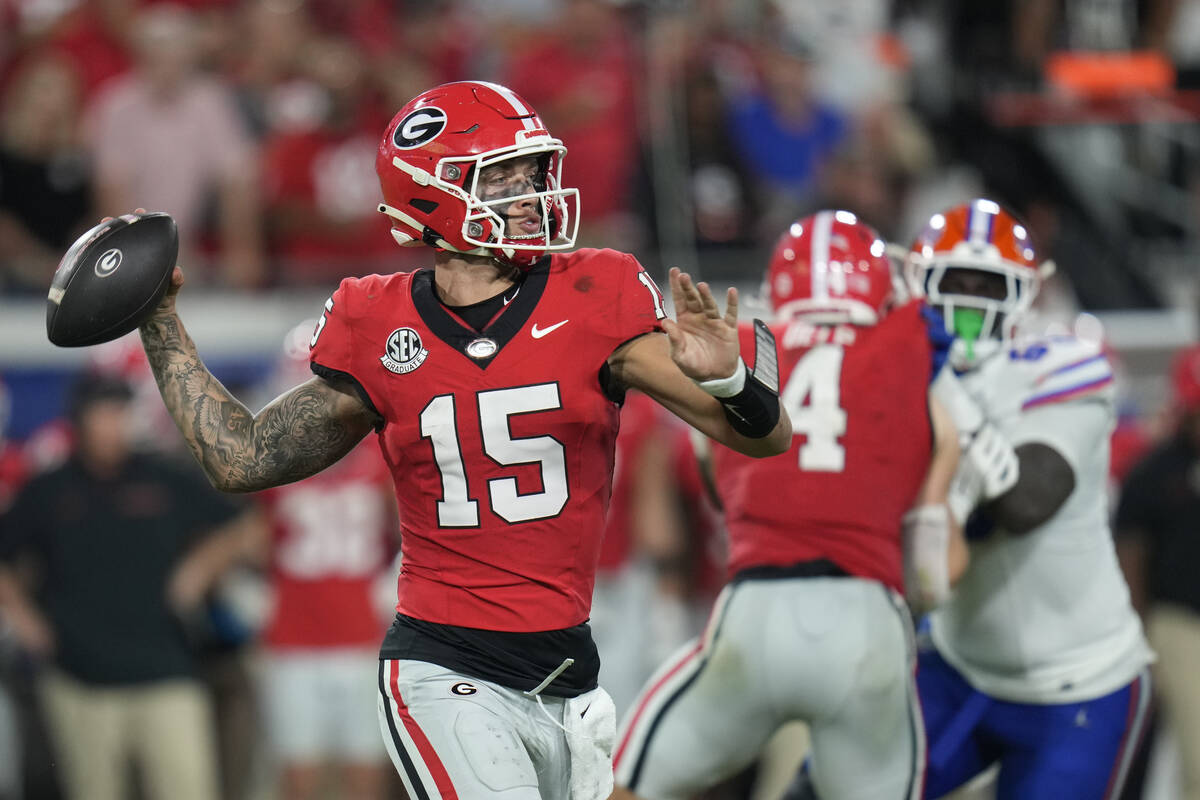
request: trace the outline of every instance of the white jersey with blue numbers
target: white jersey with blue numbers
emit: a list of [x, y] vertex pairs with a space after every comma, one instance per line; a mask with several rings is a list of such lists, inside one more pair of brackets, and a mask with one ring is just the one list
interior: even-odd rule
[[939, 652], [977, 689], [1004, 700], [1029, 703], [1070, 702], [1102, 696], [1130, 682], [1152, 658], [1118, 564], [1108, 523], [1107, 485], [1110, 434], [1114, 424], [1112, 368], [1098, 347], [1069, 336], [1025, 344], [992, 357], [959, 380], [1014, 447], [1035, 442], [1049, 445], [1066, 459], [1075, 474], [1075, 488], [1061, 508], [1044, 524], [1020, 536], [998, 529], [971, 544], [971, 562], [949, 601], [931, 615], [931, 634]]

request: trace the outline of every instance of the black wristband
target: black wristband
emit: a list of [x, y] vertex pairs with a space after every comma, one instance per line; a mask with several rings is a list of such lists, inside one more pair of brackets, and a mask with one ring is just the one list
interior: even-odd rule
[[774, 429], [779, 420], [780, 412], [778, 395], [766, 386], [752, 373], [748, 373], [742, 390], [733, 396], [716, 399], [721, 403], [726, 418], [737, 433], [748, 438], [758, 439], [767, 437]]

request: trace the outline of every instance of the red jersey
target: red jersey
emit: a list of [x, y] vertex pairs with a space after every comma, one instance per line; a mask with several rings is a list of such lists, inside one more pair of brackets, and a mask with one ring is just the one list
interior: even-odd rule
[[728, 544], [719, 511], [712, 502], [706, 478], [702, 473], [690, 427], [679, 425], [671, 431], [672, 462], [686, 519], [686, 525], [692, 556], [690, 567], [690, 590], [702, 602], [711, 602], [723, 588], [722, 570], [728, 559]]
[[306, 480], [272, 489], [258, 494], [271, 525], [270, 575], [276, 601], [262, 638], [273, 648], [307, 648], [357, 647], [378, 644], [385, 630], [372, 598], [374, 580], [390, 564], [391, 540], [396, 525], [389, 495], [390, 475], [375, 446], [364, 443], [330, 468]]
[[[719, 446], [713, 447], [717, 486], [724, 505], [730, 537], [730, 574], [755, 566], [783, 566], [825, 558], [852, 575], [877, 580], [898, 591], [902, 591], [901, 519], [913, 502], [926, 474], [933, 447], [927, 397], [932, 361], [925, 325], [915, 302], [894, 311], [873, 327], [811, 325], [802, 321], [772, 325], [779, 347], [781, 399], [791, 418], [794, 434], [789, 453], [768, 459], [752, 459]], [[741, 327], [743, 353], [753, 349], [754, 333], [750, 326]]]
[[400, 510], [403, 566], [398, 581], [398, 612], [430, 622], [499, 631], [533, 632], [578, 626], [588, 616], [613, 472], [619, 406], [606, 394], [602, 374], [609, 355], [624, 342], [661, 328], [664, 313], [661, 293], [632, 256], [613, 251], [585, 249], [544, 259], [528, 272], [513, 298], [481, 333], [466, 326], [438, 300], [431, 270], [344, 280], [329, 302], [314, 339], [311, 360], [317, 374], [350, 376], [384, 421], [378, 436], [395, 484]]

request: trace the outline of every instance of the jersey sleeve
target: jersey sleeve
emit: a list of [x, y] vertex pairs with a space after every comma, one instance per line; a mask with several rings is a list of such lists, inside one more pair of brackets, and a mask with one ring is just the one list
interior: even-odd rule
[[315, 371], [320, 367], [350, 375], [354, 373], [352, 323], [352, 300], [355, 293], [356, 281], [350, 277], [342, 281], [339, 287], [326, 302], [310, 343], [310, 361]]
[[1021, 403], [1021, 410], [1025, 412], [1049, 405], [1078, 401], [1098, 401], [1110, 405], [1113, 398], [1113, 370], [1107, 358], [1098, 346], [1072, 338], [1064, 338], [1034, 344], [1023, 350], [1016, 351], [1012, 357], [1028, 360], [1031, 367], [1031, 379]]
[[366, 388], [366, 383], [360, 374], [361, 368], [358, 363], [353, 329], [358, 312], [357, 299], [361, 291], [361, 280], [347, 277], [326, 302], [310, 343], [310, 367], [315, 374], [328, 380], [349, 382], [364, 403], [381, 419], [378, 408]]
[[618, 274], [618, 289], [612, 322], [615, 327], [617, 341], [622, 343], [647, 333], [663, 331], [661, 320], [666, 317], [664, 297], [657, 285], [633, 255], [620, 252], [617, 266]]
[[1029, 443], [1040, 443], [1052, 447], [1069, 463], [1077, 475], [1094, 462], [1102, 448], [1106, 447], [1113, 420], [1108, 406], [1100, 403], [1055, 403], [1041, 405], [1023, 413], [1011, 433], [1011, 443], [1014, 447]]

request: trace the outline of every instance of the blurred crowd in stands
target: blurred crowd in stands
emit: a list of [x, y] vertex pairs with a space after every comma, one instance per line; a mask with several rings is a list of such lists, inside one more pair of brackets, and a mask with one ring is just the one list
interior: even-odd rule
[[[712, 275], [757, 276], [744, 252], [764, 252], [784, 223], [822, 206], [853, 209], [886, 235], [905, 242], [931, 209], [986, 191], [1023, 213], [1044, 249], [1059, 257], [1087, 308], [1146, 307], [1163, 300], [1129, 262], [1140, 233], [1185, 238], [1193, 232], [1194, 157], [1187, 141], [1149, 152], [1143, 143], [1070, 125], [1072, 138], [1041, 141], [1044, 120], [1086, 121], [1087, 101], [1149, 86], [1180, 122], [1199, 109], [1172, 104], [1200, 59], [1200, 12], [1192, 0], [1040, 0], [978, 4], [941, 0], [616, 2], [603, 0], [2, 0], [0, 8], [0, 275], [4, 292], [41, 293], [66, 245], [101, 216], [140, 207], [172, 213], [182, 229], [185, 263], [195, 284], [243, 288], [329, 283], [342, 276], [404, 267], [376, 204], [373, 151], [392, 111], [427, 86], [468, 77], [504, 82], [530, 101], [570, 149], [565, 174], [583, 196], [583, 242], [631, 249], [648, 263], [701, 257]], [[1102, 192], [1087, 167], [1087, 157], [1156, 163], [1155, 173], [1190, 206], [1170, 214], [1112, 189]], [[1078, 95], [1046, 108], [1020, 94], [1067, 82], [1080, 70], [1042, 68], [1065, 52], [1150, 53], [1136, 64], [1112, 66]], [[1155, 109], [1121, 94], [1116, 122], [1132, 122]]]
[[[334, 287], [340, 277], [414, 268], [427, 253], [397, 248], [380, 213], [374, 166], [378, 137], [395, 109], [432, 84], [466, 78], [502, 81], [530, 101], [569, 150], [563, 176], [582, 192], [581, 244], [631, 250], [655, 272], [679, 263], [719, 282], [758, 283], [770, 245], [790, 220], [819, 208], [851, 209], [903, 246], [932, 210], [986, 194], [1018, 210], [1061, 275], [1044, 290], [1048, 316], [1072, 320], [1078, 311], [1195, 305], [1196, 280], [1155, 269], [1145, 254], [1194, 252], [1200, 216], [1200, 106], [1192, 94], [1200, 77], [1200, 0], [774, 0], [0, 0], [0, 299], [41, 296], [65, 248], [102, 216], [144, 207], [176, 217], [188, 282], [211, 290]], [[704, 496], [687, 436], [634, 401], [626, 408], [615, 515], [596, 594], [596, 635], [610, 672], [601, 679], [621, 704], [669, 646], [693, 633], [722, 577], [719, 520]], [[194, 670], [215, 702], [222, 798], [238, 799], [276, 784], [262, 772], [288, 759], [260, 742], [255, 728], [272, 720], [251, 677], [261, 666], [264, 592], [274, 572], [259, 529], [221, 556], [225, 570], [193, 585], [179, 611], [196, 648]], [[43, 723], [34, 679], [53, 658], [8, 625], [0, 636], [0, 798], [67, 796], [68, 771], [56, 767], [52, 718]], [[138, 440], [169, 451], [178, 443], [133, 341], [92, 354], [85, 370], [129, 380]], [[0, 451], [0, 508], [9, 506], [30, 478], [60, 466], [77, 451], [72, 426], [64, 419]], [[1174, 441], [1180, 412], [1198, 404], [1163, 399], [1114, 433], [1113, 488], [1155, 443]], [[392, 592], [394, 530], [359, 571]], [[373, 775], [343, 778], [363, 798], [399, 791], [380, 757]], [[1096, 52], [1114, 56], [1099, 79], [1080, 85]], [[313, 777], [292, 774], [280, 795], [305, 796]], [[1171, 601], [1200, 616], [1200, 596]], [[1199, 468], [1179, 491], [1200, 494]], [[239, 506], [270, 515], [269, 499]]]

